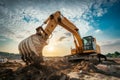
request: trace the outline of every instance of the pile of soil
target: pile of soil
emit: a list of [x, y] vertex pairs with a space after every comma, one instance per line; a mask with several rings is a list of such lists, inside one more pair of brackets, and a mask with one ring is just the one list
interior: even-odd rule
[[[90, 62], [92, 61], [83, 61], [75, 63], [66, 62], [64, 59], [56, 59], [58, 60], [52, 59], [48, 59], [50, 60], [47, 60], [43, 63], [37, 65], [33, 65], [33, 64], [26, 66], [28, 65], [23, 65], [22, 63], [14, 62], [0, 63], [0, 80], [77, 80], [72, 78], [71, 77], [71, 76], [75, 76], [77, 73], [78, 80], [80, 79], [79, 76], [82, 78], [87, 74], [87, 75], [91, 73], [95, 74], [99, 72], [101, 72], [100, 69], [102, 70], [101, 67], [102, 64], [98, 64], [98, 63], [94, 61]], [[103, 70], [102, 73], [103, 74], [104, 74]], [[91, 76], [90, 74], [89, 77]], [[104, 67], [103, 65], [102, 67]]]
[[[69, 80], [69, 77], [65, 74], [62, 72], [61, 73], [61, 69], [63, 69], [67, 68], [64, 64], [64, 63], [60, 61], [58, 62], [60, 64], [56, 65], [54, 65], [58, 63], [57, 62], [51, 61], [52, 60], [48, 61], [47, 61], [42, 64], [35, 65], [33, 64], [29, 65], [21, 66], [23, 64], [11, 62], [3, 63], [0, 64], [0, 80]], [[17, 68], [15, 71], [14, 68], [15, 68], [17, 67]]]
[[81, 61], [81, 62], [75, 65], [73, 71], [76, 72], [82, 71], [83, 72], [96, 72], [98, 69], [94, 66], [96, 65], [88, 61]]

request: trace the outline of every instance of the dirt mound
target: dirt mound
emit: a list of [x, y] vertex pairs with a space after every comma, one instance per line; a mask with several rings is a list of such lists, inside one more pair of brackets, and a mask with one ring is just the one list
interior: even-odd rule
[[[94, 74], [99, 73], [104, 75], [117, 77], [119, 77], [115, 75], [116, 73], [117, 75], [119, 74], [114, 72], [118, 71], [116, 72], [119, 72], [120, 69], [118, 64], [118, 66], [116, 65], [112, 66], [104, 65], [106, 64], [104, 61], [104, 64], [98, 64], [98, 63], [94, 61], [90, 62], [92, 61], [83, 61], [76, 63], [72, 63], [64, 61], [64, 59], [50, 59], [48, 60], [47, 60], [43, 63], [35, 65], [32, 64], [27, 66], [28, 65], [23, 65], [22, 63], [14, 62], [0, 63], [0, 80], [73, 80], [86, 79], [88, 77], [94, 77]], [[111, 74], [109, 73], [114, 73], [114, 76], [113, 74]], [[92, 72], [92, 76], [91, 74]], [[113, 69], [115, 70], [112, 70]]]
[[59, 80], [63, 77], [65, 76], [66, 79], [67, 76], [66, 75], [60, 72], [57, 72], [57, 68], [56, 70], [55, 68], [44, 65], [36, 65], [38, 66], [34, 65], [31, 65], [27, 66], [23, 68], [19, 69], [16, 71], [16, 76], [17, 74], [16, 79], [20, 78], [18, 79], [23, 80], [23, 79], [28, 80]]
[[[55, 63], [49, 63], [49, 64], [46, 62], [40, 65], [33, 65], [33, 64], [26, 66], [16, 65], [21, 63], [14, 64], [16, 63], [11, 63], [7, 62], [9, 63], [5, 63], [1, 65], [0, 76], [0, 80], [68, 80], [68, 76], [62, 72], [60, 70], [60, 66], [61, 68], [62, 64], [57, 66], [55, 65], [51, 65]], [[17, 70], [12, 69], [15, 67], [18, 67]], [[4, 69], [1, 68], [5, 67], [4, 68]], [[6, 67], [8, 68], [5, 68]]]
[[[71, 72], [80, 72], [82, 69], [82, 73], [84, 70], [84, 72], [88, 72], [93, 71], [95, 72], [96, 68], [95, 70], [94, 64], [90, 63], [86, 61], [84, 61], [77, 63], [72, 63], [66, 62], [62, 59], [57, 59], [59, 60], [50, 59], [52, 60], [48, 60], [43, 63], [39, 65], [33, 65], [33, 64], [26, 66], [21, 66], [21, 64], [20, 63], [16, 63], [16, 65], [13, 61], [13, 63], [6, 63], [1, 65], [5, 67], [8, 67], [9, 65], [9, 68], [5, 69], [2, 71], [1, 70], [1, 74], [5, 74], [6, 75], [1, 75], [2, 80], [7, 80], [7, 79], [11, 80], [9, 79], [14, 80], [73, 80], [68, 78], [70, 77], [67, 76], [70, 76], [66, 74], [69, 74]], [[14, 68], [17, 67], [17, 69], [15, 70], [12, 69]], [[12, 75], [10, 74], [11, 72], [12, 74]], [[11, 67], [13, 68], [10, 68]], [[7, 72], [9, 73], [6, 73]]]
[[9, 67], [19, 67], [23, 65], [17, 62], [7, 62], [5, 63], [0, 63], [0, 68]]
[[81, 71], [88, 72], [96, 72], [97, 70], [98, 69], [94, 66], [96, 65], [88, 61], [82, 61], [75, 66], [74, 67], [73, 71], [77, 72]]
[[14, 70], [15, 72], [18, 68], [19, 67], [23, 66], [22, 65], [22, 64], [15, 62], [8, 62], [4, 63], [0, 63], [0, 80], [14, 80]]

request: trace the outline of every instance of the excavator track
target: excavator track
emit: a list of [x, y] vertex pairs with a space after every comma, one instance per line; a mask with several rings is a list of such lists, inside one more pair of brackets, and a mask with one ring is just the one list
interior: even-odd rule
[[[65, 56], [65, 57], [69, 62], [73, 62], [84, 61], [91, 61], [96, 60], [100, 62], [102, 62], [104, 60], [106, 61], [107, 60], [106, 56], [105, 56], [101, 54], [98, 54], [100, 55], [93, 53], [95, 54], [78, 54], [80, 55], [76, 54], [78, 55], [73, 55]], [[103, 58], [104, 58], [105, 59], [103, 59]]]

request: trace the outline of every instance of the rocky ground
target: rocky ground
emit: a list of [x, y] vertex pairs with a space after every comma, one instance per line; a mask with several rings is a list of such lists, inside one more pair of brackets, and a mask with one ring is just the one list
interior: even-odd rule
[[109, 59], [109, 61], [105, 61], [101, 63], [97, 63], [99, 62], [95, 60], [89, 61], [84, 61], [73, 63], [68, 62], [61, 58], [49, 58], [51, 59], [46, 59], [45, 62], [40, 65], [32, 65], [26, 66], [24, 63], [19, 61], [20, 62], [12, 61], [13, 62], [0, 63], [0, 80], [119, 80], [120, 78], [120, 59]]

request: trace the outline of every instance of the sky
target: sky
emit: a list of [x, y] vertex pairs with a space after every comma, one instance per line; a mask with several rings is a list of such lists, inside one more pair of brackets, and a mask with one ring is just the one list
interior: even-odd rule
[[[93, 36], [97, 39], [97, 43], [99, 44], [101, 48], [101, 52], [104, 54], [111, 52], [120, 51], [120, 0], [0, 0], [0, 51], [8, 52], [13, 53], [19, 53], [18, 50], [18, 44], [24, 39], [33, 34], [35, 34], [35, 29], [39, 26], [47, 19], [49, 15], [57, 11], [61, 11], [62, 14], [74, 24], [78, 27], [80, 31], [81, 37], [92, 35]], [[73, 38], [70, 32], [69, 32], [60, 26], [57, 26], [50, 38], [47, 42], [49, 42], [49, 45], [44, 48], [43, 53], [44, 56], [63, 56], [69, 54], [70, 54], [70, 49], [74, 47]]]

